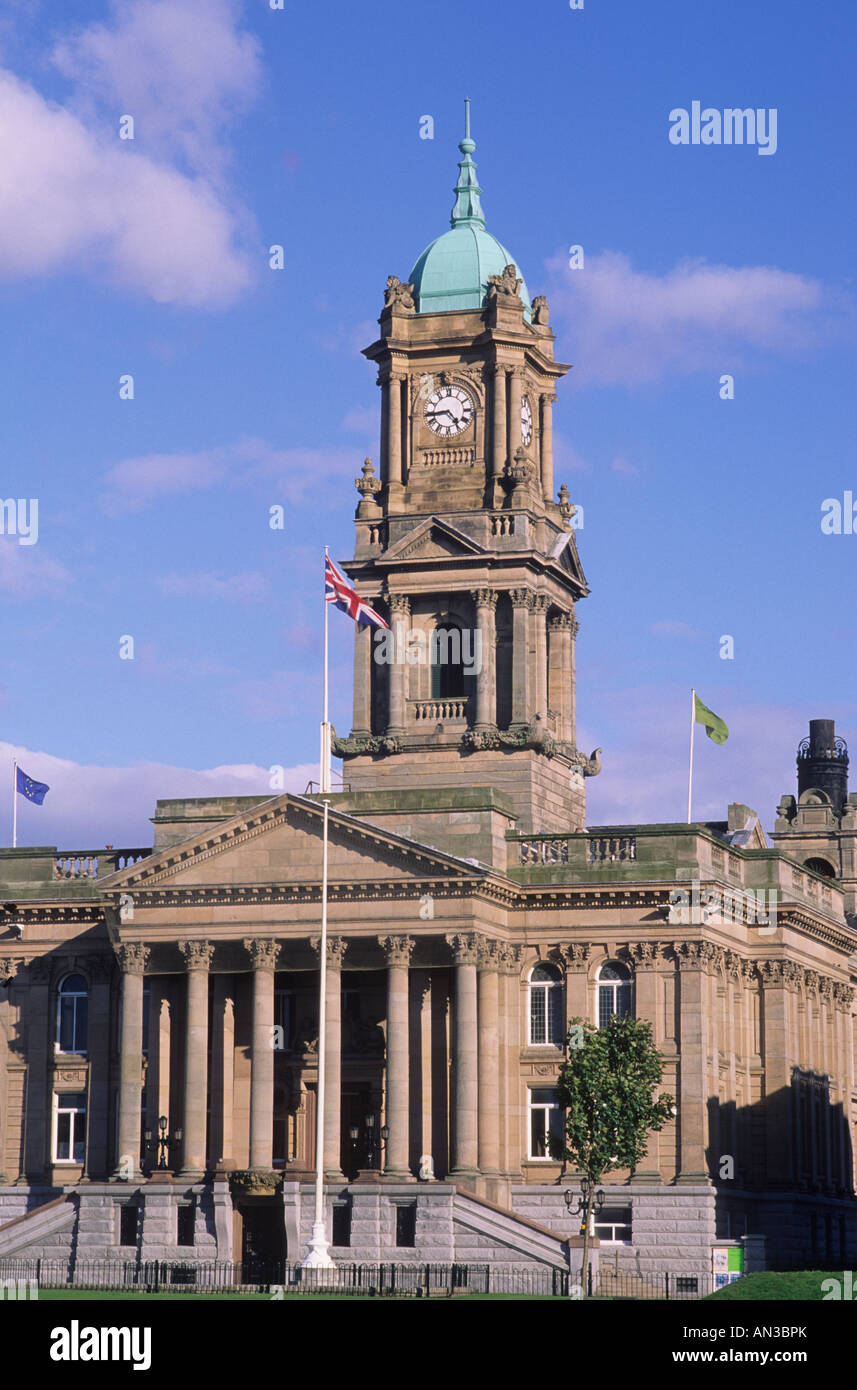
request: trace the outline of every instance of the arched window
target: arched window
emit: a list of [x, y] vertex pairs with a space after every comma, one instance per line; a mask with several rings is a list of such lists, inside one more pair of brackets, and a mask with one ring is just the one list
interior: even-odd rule
[[828, 878], [836, 878], [836, 873], [834, 867], [828, 860], [818, 857], [813, 857], [804, 862], [804, 867], [807, 869]]
[[430, 645], [431, 680], [431, 695], [433, 699], [439, 699], [461, 697], [465, 695], [465, 677], [461, 630], [453, 625], [438, 625], [431, 634]]
[[559, 970], [548, 962], [538, 962], [531, 971], [529, 979], [529, 1042], [533, 1045], [555, 1044], [561, 1045], [564, 1038], [563, 1015], [563, 988]]
[[631, 1013], [631, 977], [627, 967], [619, 962], [610, 962], [601, 966], [598, 975], [598, 1028], [604, 1027], [613, 1015], [626, 1016]]
[[56, 1046], [59, 1052], [83, 1053], [87, 1051], [88, 1003], [88, 988], [86, 980], [80, 975], [68, 975], [61, 983], [58, 990]]

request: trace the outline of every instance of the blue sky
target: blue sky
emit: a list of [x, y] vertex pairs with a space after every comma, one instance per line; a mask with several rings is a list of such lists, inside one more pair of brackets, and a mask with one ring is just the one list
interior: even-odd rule
[[[38, 543], [0, 535], [0, 768], [14, 756], [53, 788], [42, 808], [21, 806], [20, 840], [79, 848], [147, 842], [156, 796], [268, 791], [268, 768], [282, 764], [297, 790], [314, 774], [320, 697], [321, 550], [351, 554], [356, 476], [365, 453], [377, 458], [378, 388], [359, 349], [372, 341], [387, 274], [405, 277], [425, 244], [448, 226], [465, 94], [470, 96], [486, 224], [516, 256], [533, 294], [548, 294], [558, 357], [574, 364], [556, 405], [557, 472], [585, 513], [578, 540], [592, 595], [579, 607], [578, 686], [580, 745], [604, 747], [604, 772], [588, 785], [590, 823], [683, 818], [690, 686], [731, 725], [724, 748], [698, 737], [694, 814], [723, 817], [727, 800], [747, 800], [770, 827], [777, 798], [794, 784], [794, 750], [810, 716], [832, 717], [857, 750], [855, 536], [821, 534], [821, 501], [857, 487], [855, 405], [854, 7], [847, 3], [615, 3], [461, 4], [269, 7], [268, 0], [145, 0], [64, 7], [7, 0], [0, 21], [0, 296], [3, 315], [0, 497], [39, 498]], [[778, 149], [670, 144], [670, 110], [702, 106], [777, 109]], [[334, 614], [332, 721], [350, 728], [351, 625]], [[268, 529], [269, 506], [286, 506], [285, 530]], [[284, 245], [285, 269], [268, 269], [270, 245]], [[719, 399], [721, 374], [734, 375], [735, 400]], [[584, 269], [568, 269], [569, 246], [584, 246]], [[134, 141], [118, 139], [120, 117], [134, 116]], [[719, 659], [721, 635], [734, 636], [735, 660]], [[134, 376], [134, 400], [119, 400], [119, 378]], [[119, 660], [122, 636], [134, 637], [134, 661]], [[419, 139], [421, 116], [434, 117], [434, 140]]]

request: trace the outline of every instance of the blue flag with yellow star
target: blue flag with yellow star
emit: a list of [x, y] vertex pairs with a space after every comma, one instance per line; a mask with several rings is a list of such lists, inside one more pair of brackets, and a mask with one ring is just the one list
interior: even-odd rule
[[33, 803], [41, 805], [46, 794], [50, 789], [49, 785], [35, 780], [24, 773], [22, 769], [17, 767], [17, 792]]

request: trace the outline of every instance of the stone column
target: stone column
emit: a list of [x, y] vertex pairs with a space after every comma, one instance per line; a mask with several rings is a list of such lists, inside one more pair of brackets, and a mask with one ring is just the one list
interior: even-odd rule
[[389, 468], [389, 481], [392, 486], [401, 486], [403, 481], [402, 472], [402, 377], [391, 372], [388, 390], [389, 415], [388, 430]]
[[380, 439], [379, 450], [379, 473], [382, 484], [389, 483], [389, 443], [390, 385], [389, 375], [380, 370], [376, 381], [381, 389]]
[[89, 1109], [87, 1117], [87, 1158], [85, 1176], [91, 1179], [104, 1179], [110, 1171], [109, 1133], [110, 1129], [110, 1075], [113, 1053], [110, 1036], [110, 1004], [113, 961], [112, 956], [95, 959], [89, 966], [90, 991], [88, 1027], [89, 1079]]
[[546, 616], [550, 601], [547, 594], [534, 594], [532, 602], [533, 621], [535, 629], [534, 635], [535, 661], [534, 713], [540, 717], [547, 729], [548, 698], [547, 639]]
[[250, 1127], [250, 1169], [271, 1170], [273, 1165], [274, 1043], [274, 974], [281, 943], [271, 939], [249, 938], [242, 943], [251, 957], [253, 972]]
[[[330, 935], [327, 940], [326, 980], [325, 1075], [324, 1132], [323, 1162], [326, 1180], [336, 1182], [345, 1182], [341, 1167], [341, 1055], [342, 1031], [341, 1008], [341, 970], [347, 944], [343, 938]], [[320, 937], [313, 937], [310, 942], [315, 954], [320, 955]]]
[[558, 715], [557, 738], [573, 743], [575, 735], [574, 686], [575, 681], [573, 640], [578, 624], [571, 613], [554, 616], [549, 625], [549, 705]]
[[676, 942], [675, 951], [679, 971], [680, 1001], [679, 1078], [678, 1118], [680, 1143], [679, 1150], [680, 1160], [677, 1181], [681, 1183], [704, 1183], [710, 1181], [706, 1155], [707, 1139], [707, 1106], [709, 1095], [707, 1081], [708, 1021], [705, 1011], [704, 974], [709, 945], [700, 941]]
[[183, 1162], [181, 1177], [196, 1178], [203, 1176], [207, 1166], [206, 1141], [208, 1062], [208, 1001], [209, 969], [215, 947], [206, 941], [187, 940], [177, 942], [187, 964], [187, 975], [183, 1136]]
[[386, 1075], [386, 1122], [389, 1132], [386, 1148], [384, 1168], [385, 1176], [399, 1181], [411, 1179], [409, 1163], [410, 1146], [409, 1125], [410, 1091], [409, 1065], [410, 1057], [409, 1012], [409, 967], [414, 945], [413, 938], [406, 936], [386, 936], [377, 938], [387, 960]]
[[500, 1166], [500, 1142], [499, 1119], [500, 1115], [499, 1000], [499, 943], [492, 940], [483, 940], [479, 944], [478, 959], [478, 1167], [489, 1183], [489, 1196], [495, 1198]]
[[529, 640], [529, 618], [532, 596], [530, 590], [522, 587], [511, 589], [510, 596], [513, 607], [513, 678], [511, 727], [523, 728], [529, 725], [531, 716]]
[[408, 668], [406, 660], [408, 619], [410, 612], [410, 601], [407, 596], [399, 594], [390, 595], [389, 603], [393, 636], [393, 661], [389, 669], [389, 718], [387, 730], [388, 737], [404, 733], [406, 720], [406, 701]]
[[522, 446], [521, 415], [523, 388], [523, 378], [520, 369], [514, 368], [510, 375], [509, 406], [509, 457], [514, 459], [517, 449]]
[[523, 1103], [520, 1064], [522, 1012], [521, 1001], [521, 967], [523, 948], [518, 945], [502, 944], [499, 949], [500, 986], [503, 1003], [500, 1048], [504, 1055], [503, 1078], [503, 1106], [505, 1117], [505, 1133], [501, 1133], [501, 1174], [507, 1180], [522, 1181], [522, 1160], [525, 1152], [522, 1133]]
[[150, 950], [140, 942], [119, 945], [117, 953], [121, 974], [121, 1010], [119, 1110], [117, 1145], [117, 1163], [113, 1176], [130, 1182], [140, 1177], [142, 1062], [143, 1022], [143, 978]]
[[455, 968], [455, 1010], [453, 1052], [455, 1130], [453, 1152], [453, 1168], [450, 1175], [454, 1181], [472, 1179], [478, 1175], [478, 1080], [477, 933], [449, 934], [446, 939], [452, 951]]
[[793, 1180], [791, 1135], [793, 1127], [791, 1061], [788, 1032], [788, 1017], [785, 964], [791, 964], [780, 960], [756, 962], [763, 985], [762, 1014], [763, 1019], [764, 1115], [766, 1146], [766, 1176], [769, 1184], [788, 1183]]
[[[646, 941], [633, 944], [629, 950], [635, 967], [634, 980], [635, 1015], [638, 1020], [650, 1022], [652, 1029], [652, 1036], [656, 1046], [661, 1046], [658, 1023], [658, 1001], [657, 994], [659, 983], [658, 967], [660, 956], [660, 943]], [[645, 1156], [634, 1174], [634, 1181], [659, 1183], [663, 1180], [660, 1172], [659, 1131], [649, 1132]]]
[[552, 421], [552, 407], [557, 398], [552, 392], [541, 393], [540, 465], [542, 494], [545, 502], [554, 503]]
[[29, 963], [27, 969], [28, 987], [26, 1005], [26, 1053], [27, 1067], [24, 1123], [26, 1127], [24, 1173], [30, 1181], [38, 1181], [44, 1178], [50, 1161], [50, 1101], [48, 1079], [48, 1060], [53, 1051], [56, 1023], [49, 1005], [51, 969], [50, 959], [38, 958]]
[[376, 629], [367, 624], [355, 624], [353, 715], [353, 735], [358, 736], [368, 736], [371, 732], [371, 690], [372, 638]]
[[506, 394], [506, 367], [496, 364], [494, 368], [493, 409], [493, 473], [495, 482], [503, 476], [508, 458]]
[[496, 727], [496, 648], [495, 615], [498, 595], [496, 591], [484, 588], [470, 592], [476, 611], [476, 630], [478, 634], [480, 667], [476, 679], [476, 701], [475, 726], [478, 730]]

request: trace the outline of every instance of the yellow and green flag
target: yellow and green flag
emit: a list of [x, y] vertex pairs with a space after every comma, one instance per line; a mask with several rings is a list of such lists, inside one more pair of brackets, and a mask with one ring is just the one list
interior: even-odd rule
[[694, 692], [694, 720], [704, 726], [708, 737], [718, 745], [722, 745], [728, 739], [729, 731], [725, 721], [714, 713], [700, 700]]

